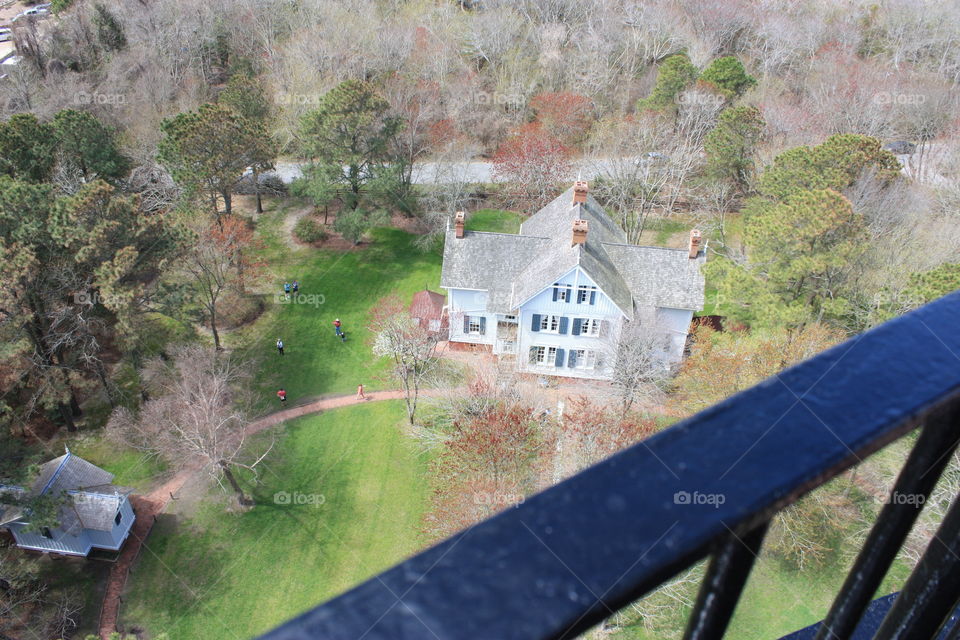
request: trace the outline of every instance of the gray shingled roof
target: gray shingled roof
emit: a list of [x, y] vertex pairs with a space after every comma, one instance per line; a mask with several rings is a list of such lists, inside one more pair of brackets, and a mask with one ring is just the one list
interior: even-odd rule
[[[628, 245], [624, 233], [591, 195], [584, 204], [573, 204], [573, 188], [570, 188], [523, 223], [519, 234], [468, 232], [459, 240], [451, 229], [446, 234], [441, 287], [483, 290], [489, 293], [487, 310], [497, 313], [509, 313], [579, 265], [629, 318], [636, 305], [700, 310], [703, 306], [704, 280], [699, 268], [706, 259], [703, 250], [697, 259], [691, 260], [687, 251]], [[571, 246], [571, 228], [575, 219], [588, 220], [589, 228], [585, 245]]]
[[631, 289], [636, 304], [641, 306], [701, 310], [704, 303], [704, 278], [701, 269], [706, 260], [705, 251], [701, 250], [696, 259], [690, 259], [687, 250], [605, 243], [604, 248]]
[[91, 488], [110, 484], [113, 479], [114, 475], [69, 452], [64, 455], [46, 463], [41, 468], [40, 475], [34, 483], [33, 488], [33, 493], [57, 492]]
[[518, 274], [534, 259], [544, 254], [550, 243], [548, 239], [521, 235], [466, 231], [463, 239], [457, 239], [453, 230], [448, 230], [446, 235], [440, 287], [470, 289], [487, 291], [489, 296], [487, 308], [493, 312], [510, 313], [512, 285]]
[[[111, 485], [114, 475], [69, 452], [42, 465], [39, 476], [34, 482], [30, 491], [32, 495], [67, 492], [71, 498], [60, 510], [60, 528], [73, 536], [84, 528], [108, 531], [112, 529], [117, 511], [124, 498], [131, 490]], [[4, 524], [21, 519], [25, 515], [19, 507], [10, 507], [5, 510], [0, 505], [0, 521]], [[16, 487], [22, 495], [25, 490]]]

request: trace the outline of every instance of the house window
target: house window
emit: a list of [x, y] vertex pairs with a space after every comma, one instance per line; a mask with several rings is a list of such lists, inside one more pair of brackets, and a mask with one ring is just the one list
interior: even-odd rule
[[592, 350], [580, 349], [576, 350], [577, 356], [576, 354], [575, 368], [582, 369], [592, 369], [596, 366], [597, 356], [596, 351]]
[[596, 286], [579, 285], [577, 293], [577, 304], [582, 304], [587, 303], [592, 305], [595, 304], [596, 294]]
[[557, 352], [557, 347], [550, 347], [539, 346], [531, 348], [531, 362], [536, 365], [541, 366], [556, 366]]
[[582, 319], [581, 322], [580, 334], [582, 335], [595, 337], [600, 335], [601, 319]]
[[463, 329], [464, 334], [485, 335], [486, 318], [483, 316], [464, 316]]
[[544, 332], [555, 333], [559, 333], [560, 323], [560, 317], [553, 315], [542, 315], [540, 323], [540, 330]]
[[509, 322], [516, 323], [517, 321], [517, 316], [515, 315], [505, 315], [504, 317], [504, 321]]
[[119, 525], [121, 523], [122, 519], [122, 512], [118, 510], [114, 521], [115, 525]]
[[569, 302], [571, 297], [571, 285], [554, 284], [553, 301], [558, 302]]

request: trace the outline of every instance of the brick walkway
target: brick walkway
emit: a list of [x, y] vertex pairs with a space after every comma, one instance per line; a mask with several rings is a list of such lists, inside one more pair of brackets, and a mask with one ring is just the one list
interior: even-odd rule
[[[131, 496], [131, 502], [136, 514], [136, 521], [115, 564], [111, 567], [100, 615], [99, 633], [102, 640], [108, 640], [109, 634], [116, 631], [122, 594], [129, 571], [136, 559], [154, 523], [156, 516], [162, 512], [174, 494], [201, 468], [199, 464], [193, 464], [182, 470], [162, 485], [144, 496]], [[368, 392], [363, 400], [357, 398], [355, 394], [325, 398], [270, 414], [250, 423], [245, 430], [246, 435], [251, 435], [285, 421], [326, 410], [358, 404], [363, 402], [401, 399], [405, 396], [402, 390]], [[421, 390], [421, 398], [433, 395], [433, 390]]]

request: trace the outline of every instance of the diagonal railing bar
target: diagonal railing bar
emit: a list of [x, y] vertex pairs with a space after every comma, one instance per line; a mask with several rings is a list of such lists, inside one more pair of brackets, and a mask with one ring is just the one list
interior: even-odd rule
[[883, 579], [946, 466], [950, 461], [960, 438], [960, 407], [953, 406], [936, 412], [928, 418], [921, 431], [920, 435], [901, 471], [888, 499], [852, 567], [831, 609], [817, 633], [816, 640], [846, 640], [852, 636], [863, 613], [880, 586]]
[[754, 562], [758, 556], [763, 539], [768, 527], [767, 522], [741, 537], [732, 532], [728, 534], [717, 551], [713, 554], [709, 568], [703, 582], [684, 637], [685, 640], [710, 640], [722, 638], [751, 571]]

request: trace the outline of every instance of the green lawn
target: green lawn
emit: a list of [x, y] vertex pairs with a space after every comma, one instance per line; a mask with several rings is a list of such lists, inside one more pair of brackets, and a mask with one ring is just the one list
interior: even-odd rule
[[[264, 278], [274, 293], [266, 294], [267, 310], [256, 323], [229, 336], [229, 344], [245, 349], [260, 360], [258, 386], [261, 408], [271, 410], [277, 388], [285, 388], [292, 403], [321, 395], [352, 393], [360, 382], [370, 389], [394, 386], [386, 377], [387, 361], [373, 357], [370, 346], [371, 335], [368, 329], [371, 308], [383, 295], [396, 294], [408, 303], [415, 292], [427, 288], [439, 291], [441, 260], [439, 251], [424, 252], [414, 246], [415, 236], [400, 230], [389, 228], [376, 229], [371, 235], [371, 242], [354, 251], [338, 251], [309, 248], [291, 249], [280, 235], [283, 217], [290, 206], [303, 206], [295, 200], [274, 201], [270, 204], [277, 208], [258, 219], [258, 235], [263, 241]], [[520, 217], [510, 212], [487, 209], [474, 214], [467, 225], [469, 229], [491, 231], [517, 231]], [[300, 284], [300, 293], [308, 297], [303, 304], [281, 303], [278, 299], [283, 283], [297, 279]], [[348, 340], [344, 344], [336, 337], [332, 323], [337, 317], [341, 321]], [[278, 336], [285, 342], [285, 355], [281, 358], [274, 347]]]
[[521, 216], [514, 212], [504, 210], [490, 209], [482, 209], [472, 213], [464, 227], [469, 230], [505, 233], [519, 233], [521, 221]]
[[[353, 392], [360, 382], [372, 389], [392, 386], [392, 381], [385, 380], [386, 361], [374, 358], [370, 349], [369, 312], [376, 301], [389, 294], [397, 294], [408, 303], [416, 291], [426, 288], [438, 290], [441, 259], [437, 252], [422, 252], [413, 246], [414, 235], [395, 229], [377, 229], [372, 234], [372, 242], [355, 251], [318, 250], [311, 248], [290, 249], [274, 234], [282, 214], [267, 214], [258, 224], [268, 242], [264, 252], [266, 262], [265, 277], [274, 292], [266, 296], [267, 310], [256, 323], [230, 336], [230, 344], [246, 348], [260, 360], [258, 384], [263, 406], [273, 401], [276, 388], [285, 387], [291, 402], [321, 395]], [[276, 294], [282, 291], [283, 281], [299, 280], [304, 303], [282, 303]], [[337, 317], [341, 320], [347, 340], [344, 344], [336, 337], [332, 323]], [[274, 347], [278, 336], [285, 342], [285, 355], [281, 358]]]
[[114, 474], [114, 484], [142, 491], [147, 490], [163, 472], [164, 466], [156, 457], [144, 455], [137, 451], [119, 446], [102, 437], [85, 437], [70, 444], [71, 451], [86, 460]]
[[[393, 565], [418, 549], [420, 524], [429, 493], [424, 471], [427, 461], [401, 431], [404, 411], [401, 401], [393, 401], [354, 406], [300, 419], [281, 426], [282, 437], [267, 462], [263, 485], [255, 490], [256, 506], [242, 514], [226, 513], [219, 499], [207, 499], [196, 515], [185, 517], [169, 515], [160, 518], [136, 569], [123, 613], [124, 625], [145, 627], [152, 634], [167, 630], [172, 638], [203, 638], [207, 640], [249, 638]], [[277, 492], [323, 495], [323, 505], [277, 505], [273, 498]]]

